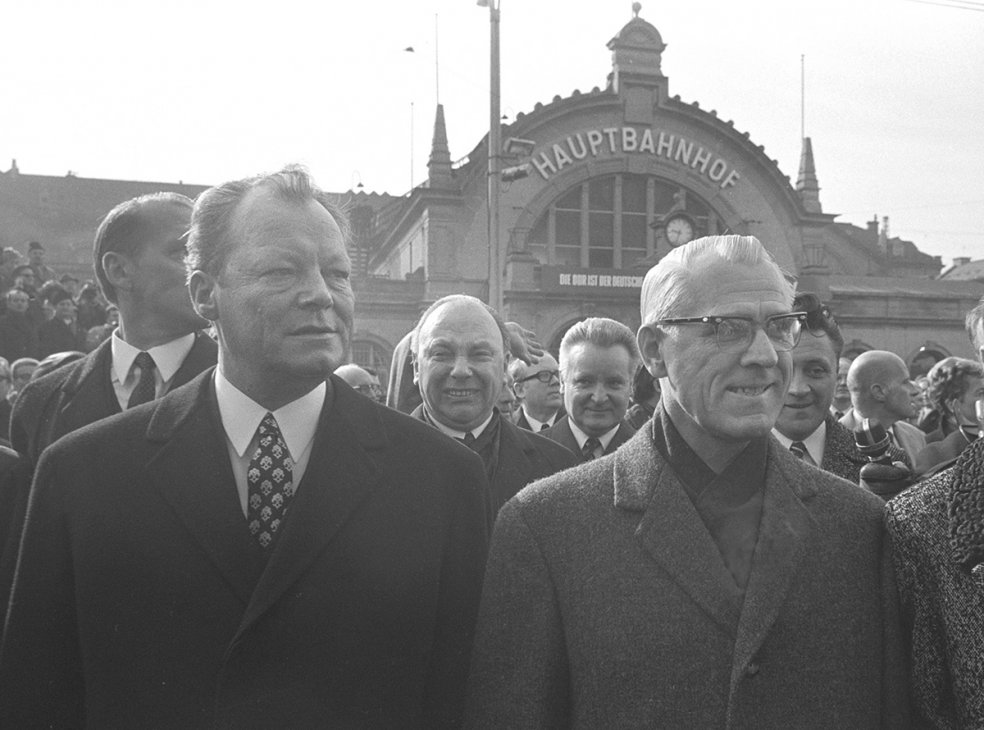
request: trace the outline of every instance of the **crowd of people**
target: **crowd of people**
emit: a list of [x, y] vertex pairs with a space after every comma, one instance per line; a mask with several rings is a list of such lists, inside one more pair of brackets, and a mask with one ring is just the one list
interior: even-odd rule
[[644, 278], [638, 334], [611, 318], [589, 317], [568, 329], [556, 353], [545, 352], [535, 333], [471, 296], [457, 293], [433, 301], [395, 350], [388, 380], [349, 361], [354, 312], [345, 216], [300, 167], [211, 187], [195, 201], [167, 192], [123, 202], [105, 216], [92, 246], [97, 295], [48, 269], [39, 243], [22, 266], [5, 250], [0, 273], [8, 289], [0, 333], [56, 331], [77, 338], [3, 363], [12, 448], [0, 447], [4, 517], [0, 524], [0, 601], [5, 617], [0, 654], [0, 725], [7, 727], [831, 728], [984, 727], [984, 592], [980, 579], [984, 556], [984, 302], [967, 316], [967, 331], [981, 362], [949, 357], [933, 366], [920, 389], [897, 353], [874, 350], [846, 358], [843, 334], [831, 308], [812, 293], [798, 291], [755, 237], [711, 236], [672, 250]]

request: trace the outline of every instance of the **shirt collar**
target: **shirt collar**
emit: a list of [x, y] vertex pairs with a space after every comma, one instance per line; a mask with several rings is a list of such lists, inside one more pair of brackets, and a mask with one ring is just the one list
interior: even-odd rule
[[[226, 379], [220, 368], [215, 369], [215, 384], [216, 396], [223, 427], [229, 440], [239, 457], [243, 457], [254, 436], [259, 425], [268, 410], [251, 399]], [[312, 440], [317, 429], [326, 394], [326, 384], [322, 382], [308, 393], [272, 412], [277, 422], [292, 458], [298, 458], [305, 451]]]
[[[823, 421], [813, 432], [802, 441], [809, 455], [817, 465], [821, 464], [825, 448], [826, 432], [826, 421]], [[788, 450], [793, 441], [774, 428], [773, 434], [782, 446]]]
[[[160, 375], [162, 382], [167, 383], [171, 380], [192, 348], [196, 337], [195, 333], [189, 333], [166, 343], [153, 347], [146, 351], [153, 358], [155, 366]], [[141, 351], [121, 338], [118, 327], [113, 333], [111, 337], [112, 365], [117, 381], [121, 383], [125, 382], [135, 359]]]
[[[568, 418], [569, 424], [572, 432], [577, 442], [579, 447], [583, 449], [585, 442], [591, 437], [576, 425], [573, 419]], [[597, 437], [601, 445], [603, 451], [607, 451], [608, 446], [618, 430], [622, 422], [618, 422], [612, 429]]]
[[[425, 403], [424, 410], [430, 423], [443, 433], [457, 439], [463, 439], [465, 436], [465, 432], [460, 430], [456, 430], [449, 427], [442, 423], [430, 413]], [[471, 430], [472, 435], [477, 439], [482, 433], [492, 419], [495, 411], [489, 413], [489, 416], [479, 426]]]
[[533, 431], [537, 432], [542, 429], [542, 425], [553, 426], [556, 420], [556, 413], [545, 421], [541, 421], [531, 416], [524, 406], [523, 412]]

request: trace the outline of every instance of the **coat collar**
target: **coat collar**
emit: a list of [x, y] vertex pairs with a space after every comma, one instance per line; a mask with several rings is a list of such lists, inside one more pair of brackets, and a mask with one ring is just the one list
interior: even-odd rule
[[[769, 437], [762, 515], [751, 571], [743, 604], [716, 546], [675, 473], [655, 446], [649, 423], [614, 454], [614, 503], [617, 508], [644, 513], [636, 533], [651, 558], [668, 572], [694, 602], [735, 639], [735, 667], [743, 668], [757, 651], [774, 622], [817, 526], [809, 507], [816, 494], [815, 469], [806, 466], [780, 446], [773, 438]], [[731, 680], [738, 682], [738, 673]]]
[[970, 570], [984, 562], [984, 439], [978, 439], [964, 450], [958, 458], [954, 470], [948, 500], [949, 541], [954, 560], [964, 568]]

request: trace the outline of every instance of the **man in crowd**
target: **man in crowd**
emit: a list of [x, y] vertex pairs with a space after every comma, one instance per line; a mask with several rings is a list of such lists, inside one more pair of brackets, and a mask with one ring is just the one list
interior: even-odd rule
[[55, 353], [71, 351], [84, 351], [85, 334], [77, 325], [77, 309], [70, 292], [58, 287], [51, 290], [46, 297], [47, 302], [54, 308], [54, 316], [42, 323], [38, 329], [39, 351], [42, 358]]
[[941, 424], [952, 423], [952, 429], [943, 439], [929, 443], [916, 455], [914, 469], [917, 475], [924, 476], [949, 467], [966, 447], [979, 438], [980, 430], [976, 409], [977, 403], [984, 400], [984, 368], [980, 362], [964, 358], [948, 357], [934, 365], [929, 374], [929, 395], [932, 406], [941, 416]]
[[643, 359], [661, 385], [661, 404], [650, 424], [611, 456], [539, 481], [505, 505], [495, 526], [476, 638], [466, 728], [549, 728], [664, 727], [668, 728], [907, 727], [907, 702], [892, 570], [882, 518], [881, 499], [796, 459], [770, 436], [791, 375], [791, 355], [800, 333], [800, 317], [792, 313], [793, 291], [783, 273], [755, 238], [714, 235], [674, 249], [649, 272], [643, 284], [639, 344]]
[[835, 388], [830, 410], [836, 421], [845, 416], [851, 410], [851, 397], [850, 390], [847, 385], [847, 376], [852, 360], [846, 357], [839, 357], [837, 365], [837, 375]]
[[[960, 453], [954, 466], [910, 487], [888, 504], [888, 531], [892, 537], [905, 632], [911, 658], [912, 693], [917, 727], [938, 728], [984, 728], [984, 630], [984, 504], [984, 439], [977, 439]], [[984, 364], [984, 299], [966, 316], [967, 331], [979, 360]]]
[[121, 203], [103, 219], [94, 239], [94, 269], [106, 298], [120, 307], [120, 326], [114, 335], [86, 357], [29, 384], [15, 406], [10, 435], [15, 449], [35, 465], [43, 449], [60, 437], [83, 426], [155, 398], [187, 382], [216, 362], [216, 344], [200, 330], [209, 324], [194, 311], [186, 286], [183, 259], [192, 203], [183, 195], [165, 193], [143, 196]]
[[341, 366], [335, 370], [335, 374], [345, 382], [354, 390], [375, 401], [383, 402], [382, 391], [378, 377], [352, 362]]
[[35, 275], [36, 283], [39, 287], [45, 283], [56, 278], [56, 272], [44, 263], [45, 248], [38, 241], [30, 241], [28, 248], [28, 264], [32, 269]]
[[[806, 312], [803, 333], [792, 353], [792, 375], [787, 393], [773, 432], [778, 442], [799, 458], [856, 484], [860, 484], [860, 469], [868, 461], [857, 448], [854, 434], [831, 416], [830, 407], [840, 376], [838, 366], [844, 342], [840, 329], [829, 308], [812, 293], [801, 293], [794, 299], [793, 310]], [[893, 460], [903, 460], [902, 451], [891, 446]]]
[[515, 393], [521, 404], [516, 423], [520, 427], [532, 432], [540, 432], [554, 425], [557, 419], [563, 415], [563, 398], [560, 391], [560, 379], [558, 363], [550, 353], [544, 353], [537, 363], [528, 364], [517, 358], [509, 362], [509, 373], [512, 378]]
[[861, 427], [863, 418], [872, 419], [883, 426], [894, 444], [905, 452], [905, 464], [912, 468], [916, 455], [926, 446], [925, 433], [905, 421], [916, 413], [916, 397], [919, 391], [909, 377], [908, 369], [900, 356], [888, 351], [872, 350], [860, 354], [852, 363], [848, 373], [848, 385], [852, 398], [852, 410], [839, 421], [853, 432]]
[[219, 365], [157, 401], [69, 435], [44, 453], [35, 481], [0, 662], [0, 724], [4, 727], [363, 727], [449, 728], [458, 727], [487, 542], [482, 494], [486, 484], [479, 459], [422, 424], [356, 394], [331, 372], [348, 358], [353, 318], [353, 297], [341, 215], [301, 168], [229, 183], [203, 192], [196, 204], [188, 246], [189, 287], [196, 310], [218, 330]]
[[543, 434], [580, 456], [582, 462], [613, 453], [636, 432], [624, 419], [629, 403], [633, 378], [640, 357], [635, 337], [627, 327], [613, 320], [605, 318], [590, 318], [572, 326], [565, 334], [560, 347], [560, 369], [564, 402], [567, 414]]
[[508, 335], [504, 324], [497, 314], [481, 301], [467, 295], [451, 295], [438, 300], [424, 312], [414, 330], [411, 342], [415, 379], [424, 402], [412, 414], [467, 446], [482, 457], [490, 489], [487, 496], [488, 522], [490, 528], [501, 506], [528, 483], [576, 464], [574, 455], [561, 446], [539, 435], [525, 431], [502, 417], [496, 407], [506, 374]]
[[10, 362], [20, 358], [37, 356], [39, 351], [38, 330], [37, 323], [30, 318], [28, 312], [30, 304], [30, 297], [24, 290], [15, 288], [8, 291], [6, 295], [6, 312], [0, 319], [0, 355]]

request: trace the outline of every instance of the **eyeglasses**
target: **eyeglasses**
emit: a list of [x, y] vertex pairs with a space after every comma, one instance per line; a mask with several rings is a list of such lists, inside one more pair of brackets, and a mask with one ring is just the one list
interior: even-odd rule
[[714, 335], [719, 349], [732, 350], [747, 347], [753, 340], [755, 328], [759, 326], [763, 329], [776, 351], [788, 351], [793, 349], [798, 342], [806, 319], [806, 312], [793, 312], [768, 317], [762, 325], [748, 317], [736, 317], [710, 316], [683, 318], [669, 318], [655, 321], [655, 325], [682, 325], [701, 324], [713, 327]]
[[376, 396], [383, 393], [381, 386], [373, 384], [360, 384], [352, 387], [356, 391], [366, 395]]
[[519, 379], [515, 381], [520, 383], [535, 379], [544, 384], [548, 384], [555, 378], [559, 379], [559, 371], [555, 370], [543, 370], [533, 374]]

